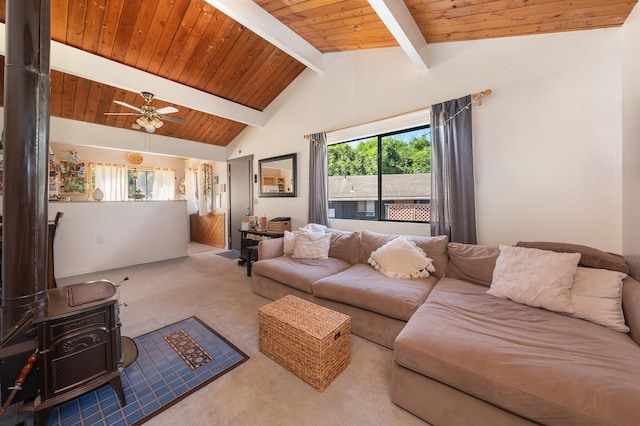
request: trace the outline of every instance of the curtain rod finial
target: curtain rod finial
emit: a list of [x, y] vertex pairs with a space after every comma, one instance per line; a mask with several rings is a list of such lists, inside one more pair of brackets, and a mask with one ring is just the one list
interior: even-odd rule
[[483, 105], [483, 97], [486, 96], [490, 95], [493, 91], [491, 89], [487, 89], [483, 91], [472, 95], [472, 102], [478, 107], [482, 107]]

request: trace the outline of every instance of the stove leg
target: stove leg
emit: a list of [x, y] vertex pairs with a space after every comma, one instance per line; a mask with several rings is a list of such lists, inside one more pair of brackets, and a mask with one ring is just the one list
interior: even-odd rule
[[118, 376], [110, 381], [110, 383], [117, 395], [120, 407], [122, 407], [126, 406], [126, 400], [120, 376]]

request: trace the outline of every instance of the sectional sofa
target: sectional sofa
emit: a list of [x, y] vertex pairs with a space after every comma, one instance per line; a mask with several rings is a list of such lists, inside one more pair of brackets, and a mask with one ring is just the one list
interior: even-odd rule
[[[379, 272], [367, 262], [377, 250], [397, 239], [399, 235], [329, 230], [330, 244], [327, 258], [307, 259], [285, 254], [285, 239], [266, 240], [259, 243], [259, 261], [253, 265], [252, 291], [273, 300], [291, 294], [352, 316], [352, 333], [394, 350], [390, 393], [393, 402], [433, 425], [489, 425], [534, 424], [571, 425], [640, 425], [640, 283], [627, 275], [628, 267], [621, 257], [583, 246], [545, 243], [519, 243], [519, 247], [506, 246], [490, 247], [449, 243], [446, 237], [407, 237], [433, 262], [430, 275], [411, 278], [399, 278]], [[535, 273], [526, 279], [532, 280], [531, 295], [500, 284], [509, 283], [509, 274], [537, 265]], [[587, 319], [581, 318], [578, 308], [587, 310]], [[568, 306], [556, 306], [559, 301], [568, 302]], [[594, 309], [600, 311], [595, 317], [589, 317]]]

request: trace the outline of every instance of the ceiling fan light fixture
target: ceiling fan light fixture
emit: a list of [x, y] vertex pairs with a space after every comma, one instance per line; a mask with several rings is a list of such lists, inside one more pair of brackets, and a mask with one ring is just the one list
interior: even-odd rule
[[[120, 105], [137, 111], [141, 116], [135, 120], [135, 124], [132, 124], [132, 128], [136, 129], [142, 127], [149, 133], [154, 133], [156, 129], [161, 128], [164, 124], [160, 117], [166, 118], [167, 120], [177, 122], [183, 124], [188, 124], [187, 120], [176, 118], [164, 117], [165, 114], [171, 114], [179, 111], [177, 108], [171, 106], [167, 106], [157, 109], [149, 103], [155, 98], [151, 92], [140, 92], [146, 103], [140, 107], [137, 107], [115, 99], [114, 102]], [[132, 113], [109, 113], [105, 112], [105, 115], [137, 115]]]
[[136, 120], [136, 123], [143, 127], [146, 131], [150, 133], [154, 133], [156, 129], [161, 127], [164, 123], [156, 117], [152, 117], [144, 116], [146, 117], [141, 117]]
[[153, 117], [153, 118], [151, 121], [151, 123], [156, 129], [162, 127], [164, 123], [157, 117]]

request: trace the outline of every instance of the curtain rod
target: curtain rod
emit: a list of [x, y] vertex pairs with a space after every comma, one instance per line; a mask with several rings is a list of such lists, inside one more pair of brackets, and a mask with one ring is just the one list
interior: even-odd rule
[[[378, 122], [383, 121], [405, 115], [427, 110], [431, 107], [425, 107], [406, 112], [393, 115], [382, 118], [369, 121], [358, 124], [330, 130], [326, 131], [326, 133], [330, 133], [347, 129], [363, 125], [372, 124]], [[480, 106], [482, 104], [481, 101], [482, 97], [490, 95], [492, 92], [491, 88], [471, 95], [473, 103], [477, 102]], [[304, 138], [309, 139], [310, 135], [305, 133]]]
[[89, 162], [89, 165], [95, 165], [114, 166], [122, 166], [126, 167], [126, 164], [116, 163], [109, 163], [99, 162], [95, 162], [91, 161], [93, 162]]

